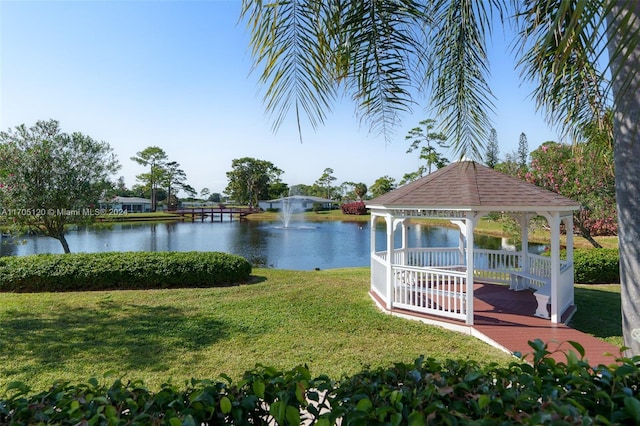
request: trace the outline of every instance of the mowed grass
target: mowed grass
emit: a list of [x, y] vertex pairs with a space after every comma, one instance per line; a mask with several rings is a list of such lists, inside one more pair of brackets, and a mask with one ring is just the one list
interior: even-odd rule
[[[351, 268], [321, 271], [254, 270], [253, 283], [229, 288], [24, 294], [0, 293], [0, 395], [11, 381], [23, 381], [36, 390], [45, 390], [57, 379], [81, 383], [92, 377], [102, 378], [105, 373], [112, 371], [127, 380], [141, 380], [153, 390], [169, 380], [179, 385], [192, 378], [217, 380], [222, 372], [236, 380], [258, 363], [286, 370], [306, 363], [315, 377], [325, 373], [336, 379], [361, 371], [365, 367], [391, 366], [396, 362], [411, 362], [420, 355], [442, 359], [472, 359], [484, 364], [494, 362], [505, 365], [514, 358], [469, 336], [384, 314], [376, 308], [368, 295], [369, 268]], [[577, 310], [571, 326], [622, 347], [619, 285], [576, 285]]]
[[587, 285], [581, 284], [576, 284], [575, 289], [575, 303], [577, 307], [577, 311], [570, 324], [571, 327], [606, 341], [618, 347], [622, 347], [624, 344], [622, 333], [621, 304], [620, 284]]
[[368, 295], [369, 268], [350, 268], [321, 271], [291, 271], [267, 269], [254, 269], [254, 283], [228, 288], [24, 294], [0, 293], [0, 394], [11, 381], [23, 381], [35, 389], [44, 390], [57, 379], [81, 382], [114, 371], [126, 380], [141, 380], [153, 390], [168, 380], [179, 385], [192, 378], [217, 380], [222, 372], [237, 380], [244, 372], [262, 364], [286, 370], [306, 363], [315, 377], [325, 373], [336, 379], [361, 371], [364, 367], [390, 366], [397, 362], [411, 362], [420, 355], [437, 358], [473, 359], [483, 363], [496, 362], [506, 365], [512, 357], [469, 336], [386, 315], [377, 309]]

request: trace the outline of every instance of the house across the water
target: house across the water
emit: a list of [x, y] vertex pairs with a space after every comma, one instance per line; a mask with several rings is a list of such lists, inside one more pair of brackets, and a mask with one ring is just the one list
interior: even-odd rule
[[283, 204], [294, 205], [300, 210], [309, 210], [313, 208], [314, 203], [320, 203], [322, 209], [331, 209], [335, 203], [335, 201], [325, 198], [312, 196], [294, 195], [295, 196], [284, 197], [276, 199], [263, 201], [258, 202], [259, 207], [264, 210], [280, 210]]
[[135, 197], [128, 197], [116, 196], [109, 200], [103, 201], [100, 202], [100, 208], [103, 209], [133, 213], [143, 213], [152, 211], [152, 203], [150, 199]]

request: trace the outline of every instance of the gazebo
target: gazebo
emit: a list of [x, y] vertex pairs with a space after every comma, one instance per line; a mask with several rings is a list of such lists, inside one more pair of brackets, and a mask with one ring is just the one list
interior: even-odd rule
[[[574, 310], [573, 232], [573, 211], [579, 209], [579, 204], [565, 197], [494, 170], [474, 161], [463, 160], [451, 164], [428, 175], [367, 202], [371, 215], [371, 295], [382, 308], [390, 312], [399, 311], [405, 313], [440, 317], [449, 320], [463, 321], [468, 325], [473, 325], [474, 315], [473, 299], [474, 282], [508, 285], [512, 291], [532, 290], [537, 302], [536, 316], [549, 319], [553, 323], [562, 322], [563, 315]], [[521, 247], [520, 251], [479, 249], [474, 247], [474, 230], [480, 219], [493, 212], [509, 214], [521, 225]], [[447, 219], [459, 228], [459, 239], [457, 247], [409, 247], [408, 228], [417, 219]], [[528, 222], [537, 215], [546, 218], [551, 234], [549, 257], [528, 252]], [[380, 220], [386, 221], [386, 250], [377, 250], [375, 227]], [[566, 232], [566, 253], [561, 256], [560, 237], [563, 225]]]

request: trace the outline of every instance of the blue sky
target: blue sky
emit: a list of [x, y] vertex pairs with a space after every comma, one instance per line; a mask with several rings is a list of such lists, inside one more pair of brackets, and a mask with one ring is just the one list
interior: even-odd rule
[[[33, 125], [37, 120], [58, 119], [65, 132], [78, 131], [110, 144], [122, 164], [121, 174], [129, 188], [136, 183], [135, 175], [145, 171], [129, 158], [150, 145], [159, 146], [167, 152], [170, 160], [180, 163], [191, 185], [198, 190], [207, 187], [213, 192], [223, 192], [233, 158], [251, 157], [269, 161], [284, 171], [281, 179], [288, 184], [313, 184], [327, 167], [333, 169], [337, 184], [347, 181], [362, 182], [370, 186], [379, 177], [388, 175], [399, 181], [405, 173], [416, 170], [420, 164], [416, 153], [407, 154], [406, 133], [425, 118], [438, 118], [428, 112], [426, 103], [416, 107], [413, 114], [405, 115], [390, 141], [369, 131], [356, 117], [354, 104], [347, 100], [336, 106], [324, 126], [315, 131], [305, 123], [300, 144], [294, 117], [289, 118], [275, 134], [271, 129], [271, 118], [265, 113], [256, 74], [252, 74], [247, 32], [244, 23], [238, 23], [240, 0], [162, 1], [147, 0], [125, 1], [62, 1], [0, 0], [0, 129], [6, 130], [20, 124]], [[529, 86], [521, 85], [508, 48], [509, 36], [498, 30], [491, 45], [492, 88], [496, 97], [496, 115], [492, 117], [498, 136], [501, 157], [517, 149], [520, 134], [525, 132], [531, 151], [547, 140], [558, 140], [556, 133], [545, 124], [541, 113], [536, 113]]]

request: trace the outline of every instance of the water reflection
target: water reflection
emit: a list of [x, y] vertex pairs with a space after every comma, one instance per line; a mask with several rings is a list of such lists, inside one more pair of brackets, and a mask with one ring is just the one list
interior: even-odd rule
[[[109, 227], [83, 227], [69, 231], [67, 238], [72, 252], [137, 251], [220, 251], [237, 254], [246, 258], [257, 267], [272, 267], [284, 269], [309, 270], [316, 268], [324, 269], [344, 267], [370, 266], [370, 223], [329, 221], [325, 222], [303, 222], [299, 227], [285, 229], [275, 222], [244, 221], [240, 222], [197, 221], [187, 222], [128, 224], [114, 224]], [[459, 233], [457, 229], [411, 224], [408, 232], [409, 246], [457, 247], [459, 243]], [[10, 242], [0, 245], [0, 256], [24, 255], [38, 253], [63, 253], [59, 242], [53, 238], [25, 235], [26, 245], [12, 244], [10, 239], [3, 238], [3, 242]], [[502, 247], [502, 239], [477, 235], [475, 239], [476, 247], [498, 249]], [[386, 227], [384, 223], [376, 223], [376, 250], [384, 250], [386, 246]], [[398, 248], [401, 243], [401, 233], [397, 231], [395, 244]]]

